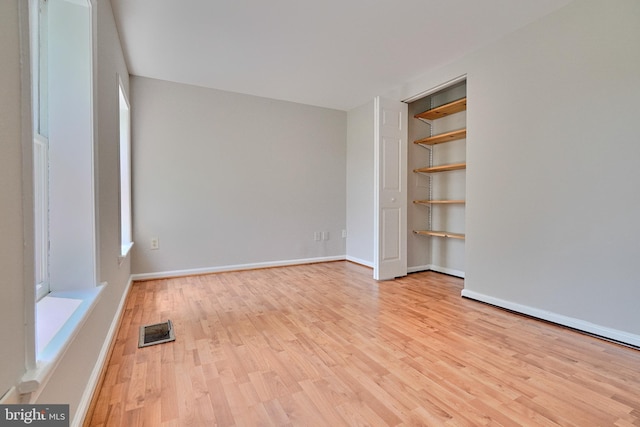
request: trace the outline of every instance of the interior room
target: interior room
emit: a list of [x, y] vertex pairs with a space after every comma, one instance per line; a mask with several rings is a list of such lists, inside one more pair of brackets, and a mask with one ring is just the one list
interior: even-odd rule
[[[324, 425], [479, 425], [638, 425], [640, 421], [640, 281], [634, 266], [640, 256], [640, 172], [635, 163], [640, 156], [635, 126], [640, 86], [640, 2], [633, 0], [530, 0], [366, 2], [224, 2], [196, 0], [181, 5], [151, 0], [3, 0], [0, 4], [0, 126], [0, 234], [1, 301], [0, 404], [69, 404], [70, 425]], [[172, 319], [176, 340], [138, 349], [138, 328]], [[194, 371], [174, 371], [170, 385], [144, 372], [189, 360]], [[167, 388], [194, 393], [194, 397], [161, 398]], [[555, 389], [565, 397], [555, 401], [544, 391]]]

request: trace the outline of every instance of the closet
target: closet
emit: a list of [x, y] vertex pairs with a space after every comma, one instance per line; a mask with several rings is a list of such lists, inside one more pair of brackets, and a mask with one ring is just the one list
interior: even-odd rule
[[409, 103], [408, 152], [407, 260], [408, 272], [432, 270], [464, 278], [464, 259], [466, 180], [466, 81], [462, 81]]

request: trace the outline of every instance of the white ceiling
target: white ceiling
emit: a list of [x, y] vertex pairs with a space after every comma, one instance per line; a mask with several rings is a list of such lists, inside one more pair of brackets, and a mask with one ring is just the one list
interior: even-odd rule
[[449, 62], [566, 5], [572, 0], [221, 0], [111, 0], [130, 73], [135, 75], [344, 110], [358, 106], [426, 72]]

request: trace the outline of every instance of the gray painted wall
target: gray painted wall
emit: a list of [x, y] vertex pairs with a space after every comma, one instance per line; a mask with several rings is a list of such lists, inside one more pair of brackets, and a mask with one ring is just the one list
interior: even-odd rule
[[347, 242], [347, 258], [372, 267], [374, 260], [374, 145], [374, 105], [373, 100], [348, 112], [347, 147], [347, 226], [348, 233]]
[[[135, 274], [190, 270], [345, 255], [345, 242], [341, 235], [346, 223], [346, 112], [132, 76], [132, 91], [134, 211], [134, 249], [132, 269]], [[314, 241], [314, 231], [329, 231], [328, 241]], [[150, 250], [151, 237], [159, 237], [159, 250]]]
[[566, 7], [476, 52], [407, 84], [393, 94], [401, 100], [466, 73], [468, 77], [467, 146], [466, 276], [465, 290], [636, 335], [640, 334], [640, 281], [635, 264], [640, 256], [640, 192], [637, 185], [640, 181], [637, 104], [640, 93], [640, 2], [633, 0], [617, 0], [613, 3], [594, 0], [577, 0]]

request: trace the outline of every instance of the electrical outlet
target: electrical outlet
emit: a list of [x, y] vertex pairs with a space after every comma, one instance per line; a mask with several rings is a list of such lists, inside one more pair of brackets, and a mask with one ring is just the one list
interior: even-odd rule
[[347, 231], [348, 230], [344, 229], [342, 231], [342, 238], [346, 238], [347, 236]]
[[321, 232], [317, 231], [315, 232], [314, 233], [314, 241], [320, 241], [322, 237]]
[[322, 240], [326, 241], [329, 240], [329, 232], [327, 231], [323, 231], [322, 234]]
[[153, 250], [158, 250], [159, 248], [159, 238], [157, 237], [152, 237], [150, 243], [150, 249]]

